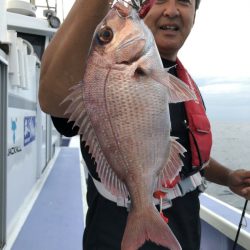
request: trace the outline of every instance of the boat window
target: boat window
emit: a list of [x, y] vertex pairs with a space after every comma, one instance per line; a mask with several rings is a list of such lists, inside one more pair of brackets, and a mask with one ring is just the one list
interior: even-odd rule
[[44, 52], [45, 46], [45, 36], [30, 34], [18, 32], [17, 35], [19, 37], [24, 38], [22, 39], [26, 40], [31, 43], [33, 47], [36, 54], [40, 60], [41, 60], [43, 52]]

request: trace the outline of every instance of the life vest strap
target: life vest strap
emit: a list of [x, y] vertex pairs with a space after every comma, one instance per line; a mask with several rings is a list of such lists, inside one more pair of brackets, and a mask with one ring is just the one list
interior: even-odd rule
[[[203, 178], [199, 172], [195, 174], [184, 179], [180, 180], [180, 182], [173, 187], [171, 188], [162, 188], [161, 192], [162, 191], [166, 193], [166, 195], [162, 200], [162, 208], [165, 209], [172, 206], [172, 200], [177, 197], [183, 196], [187, 193], [192, 191], [198, 188], [203, 192], [204, 191], [206, 187], [206, 183], [204, 178]], [[129, 210], [131, 204], [131, 200], [128, 198], [118, 197], [109, 192], [100, 181], [96, 180], [95, 178], [90, 175], [89, 175], [92, 179], [98, 192], [105, 198], [111, 201], [116, 203], [118, 206], [125, 207]], [[159, 205], [159, 199], [153, 198], [153, 201], [155, 205]]]

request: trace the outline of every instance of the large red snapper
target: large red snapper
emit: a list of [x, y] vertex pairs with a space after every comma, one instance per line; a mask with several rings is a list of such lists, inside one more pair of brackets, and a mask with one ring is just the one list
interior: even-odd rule
[[173, 180], [178, 174], [182, 166], [180, 155], [186, 151], [174, 138], [170, 137], [171, 126], [169, 112], [169, 103], [185, 101], [195, 98], [195, 94], [181, 81], [168, 73], [163, 67], [153, 36], [150, 31], [138, 15], [137, 11], [120, 3], [116, 3], [96, 29], [85, 72], [83, 82], [74, 87], [73, 91], [65, 100], [71, 102], [66, 112], [70, 115], [70, 120], [75, 122], [83, 139], [89, 147], [89, 151], [95, 159], [99, 176], [105, 187], [114, 195], [118, 197], [131, 197], [131, 209], [128, 216], [127, 223], [121, 245], [121, 250], [134, 250], [139, 248], [146, 240], [150, 240], [160, 245], [176, 250], [181, 248], [171, 230], [162, 218], [153, 203], [153, 194], [155, 190], [161, 189], [161, 183]]

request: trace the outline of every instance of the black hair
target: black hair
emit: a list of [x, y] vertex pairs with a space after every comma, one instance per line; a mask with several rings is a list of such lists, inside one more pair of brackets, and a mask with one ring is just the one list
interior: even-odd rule
[[195, 9], [197, 10], [199, 8], [200, 2], [202, 0], [196, 0], [195, 5]]

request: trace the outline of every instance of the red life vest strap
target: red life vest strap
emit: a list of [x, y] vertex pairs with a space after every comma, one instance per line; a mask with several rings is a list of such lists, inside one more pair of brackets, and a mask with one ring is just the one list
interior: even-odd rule
[[212, 144], [212, 138], [211, 127], [208, 118], [207, 119], [205, 108], [198, 88], [194, 81], [183, 66], [179, 59], [177, 59], [177, 66], [176, 68], [177, 72], [177, 76], [191, 88], [195, 91], [198, 101], [198, 102], [193, 101], [188, 101], [184, 103], [188, 120], [187, 127], [190, 131], [189, 135], [191, 151], [192, 155], [192, 166], [195, 168], [201, 168], [207, 165], [209, 161]]

